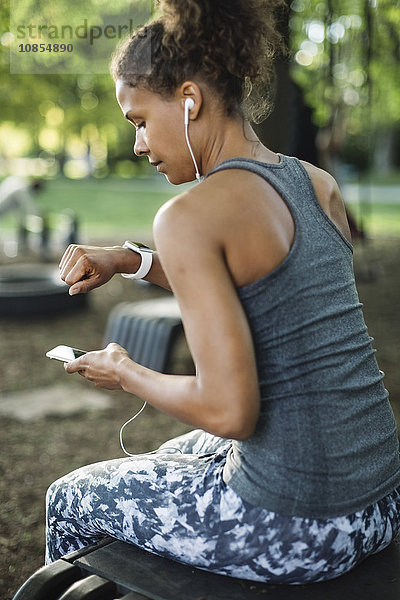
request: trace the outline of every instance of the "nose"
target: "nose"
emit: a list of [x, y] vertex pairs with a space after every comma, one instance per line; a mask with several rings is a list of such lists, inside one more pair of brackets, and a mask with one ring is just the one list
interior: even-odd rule
[[145, 140], [144, 135], [142, 132], [141, 128], [140, 128], [136, 131], [136, 135], [134, 144], [133, 148], [134, 152], [137, 156], [145, 155], [149, 153], [149, 149]]

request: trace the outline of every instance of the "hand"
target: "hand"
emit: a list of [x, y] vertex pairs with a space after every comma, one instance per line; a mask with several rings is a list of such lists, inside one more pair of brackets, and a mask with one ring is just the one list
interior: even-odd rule
[[94, 246], [70, 245], [65, 252], [60, 263], [60, 273], [61, 279], [71, 286], [69, 292], [70, 295], [85, 293], [108, 282], [117, 271], [117, 257], [119, 253], [124, 253], [129, 252], [120, 247], [103, 248]]
[[89, 352], [75, 360], [65, 364], [64, 366], [67, 373], [71, 374], [76, 372], [99, 387], [111, 390], [118, 390], [122, 389], [120, 381], [120, 367], [123, 362], [130, 359], [127, 351], [119, 345], [115, 343], [110, 343], [104, 350]]

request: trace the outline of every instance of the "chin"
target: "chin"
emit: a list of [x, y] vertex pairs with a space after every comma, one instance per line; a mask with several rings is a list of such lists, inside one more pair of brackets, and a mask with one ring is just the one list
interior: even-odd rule
[[192, 177], [194, 176], [189, 177], [185, 177], [181, 174], [179, 175], [173, 175], [165, 174], [165, 176], [168, 182], [173, 185], [178, 185], [191, 182], [195, 180], [196, 179]]

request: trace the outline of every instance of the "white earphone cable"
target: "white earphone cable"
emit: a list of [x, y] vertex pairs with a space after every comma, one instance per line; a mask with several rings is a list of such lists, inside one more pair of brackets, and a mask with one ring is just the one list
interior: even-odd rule
[[123, 438], [123, 432], [126, 426], [129, 424], [140, 415], [145, 408], [147, 404], [146, 400], [140, 409], [137, 413], [124, 423], [120, 429], [119, 435], [120, 441], [120, 445], [124, 453], [129, 456], [136, 456], [127, 451], [124, 445]]
[[[145, 401], [140, 409], [137, 413], [124, 423], [120, 429], [119, 436], [120, 444], [121, 448], [126, 455], [130, 457], [134, 457], [138, 455], [136, 455], [131, 453], [126, 450], [123, 440], [123, 432], [126, 426], [134, 420], [142, 413], [148, 403]], [[182, 454], [182, 450], [175, 447], [169, 446], [164, 448], [165, 450], [169, 449], [174, 450]], [[141, 453], [141, 455], [153, 454], [159, 452], [159, 450], [155, 450], [144, 453]]]
[[[194, 104], [192, 99], [187, 99], [185, 105], [185, 118], [184, 122], [185, 128], [185, 136], [187, 145], [195, 168], [196, 178], [200, 183], [202, 180], [192, 148], [190, 143], [188, 131], [189, 121], [189, 112]], [[123, 432], [126, 426], [134, 420], [142, 413], [148, 403], [145, 401], [139, 411], [124, 423], [120, 429], [119, 436], [120, 444], [121, 448], [126, 455], [132, 457], [137, 456], [134, 454], [132, 454], [126, 450], [123, 440]], [[178, 448], [169, 447], [170, 449], [175, 450], [181, 453], [183, 452]], [[158, 450], [154, 450], [143, 454], [152, 454], [158, 452]]]
[[188, 123], [185, 123], [185, 132], [186, 142], [189, 150], [195, 167], [196, 174], [196, 178], [200, 183], [201, 181], [201, 176], [199, 172], [196, 160], [190, 143], [188, 131]]

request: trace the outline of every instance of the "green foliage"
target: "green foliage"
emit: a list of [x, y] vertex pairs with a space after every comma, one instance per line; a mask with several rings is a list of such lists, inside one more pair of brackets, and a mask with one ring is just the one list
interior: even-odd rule
[[[0, 103], [1, 107], [0, 128], [0, 157], [9, 161], [22, 156], [39, 157], [47, 162], [49, 175], [56, 175], [58, 171], [50, 169], [52, 164], [59, 163], [63, 167], [65, 161], [75, 162], [86, 157], [97, 175], [102, 176], [113, 170], [115, 161], [122, 159], [137, 160], [132, 151], [134, 131], [124, 118], [116, 101], [114, 83], [110, 74], [105, 72], [80, 73], [78, 68], [74, 72], [74, 65], [69, 66], [66, 73], [52, 71], [50, 63], [48, 71], [34, 72], [30, 74], [10, 72], [10, 56], [16, 41], [10, 34], [10, 3], [3, 0], [0, 9]], [[40, 14], [47, 14], [49, 23], [54, 18], [55, 22], [72, 23], [74, 14], [79, 15], [78, 9], [89, 4], [76, 0], [66, 3], [55, 3], [51, 0], [41, 0], [40, 4], [35, 3], [32, 21], [40, 23]], [[28, 23], [26, 14], [29, 2], [11, 1], [13, 23]], [[86, 15], [97, 20], [110, 4], [107, 0], [96, 1], [93, 6], [97, 7], [97, 15]], [[124, 11], [124, 2], [113, 2], [113, 9]], [[103, 23], [108, 18], [103, 16]]]
[[[365, 164], [368, 159], [370, 141], [376, 133], [392, 129], [394, 123], [400, 122], [400, 80], [398, 76], [400, 60], [400, 12], [398, 1], [388, 0], [293, 0], [290, 5], [289, 22], [293, 77], [303, 90], [307, 104], [312, 107], [316, 124], [321, 127], [334, 125], [341, 138], [346, 138], [348, 156], [353, 164]], [[14, 160], [24, 156], [40, 158], [42, 171], [53, 177], [60, 172], [74, 178], [84, 176], [90, 171], [99, 178], [113, 172], [126, 176], [147, 171], [146, 161], [138, 161], [132, 151], [134, 131], [123, 117], [115, 98], [114, 84], [110, 75], [105, 73], [51, 72], [50, 63], [48, 72], [10, 73], [10, 2], [0, 0], [0, 159], [4, 158], [3, 174], [14, 165]], [[76, 26], [81, 16], [82, 7], [93, 6], [91, 18], [105, 22], [110, 0], [72, 0], [63, 3], [52, 0], [11, 0], [14, 22], [24, 18], [31, 2], [36, 21], [43, 14], [60, 21], [66, 14]], [[124, 11], [125, 3], [121, 0], [111, 3], [116, 11]], [[33, 68], [37, 58], [31, 55]], [[148, 4], [151, 0], [134, 0]]]
[[[109, 177], [101, 181], [91, 178], [76, 181], [61, 177], [47, 181], [42, 192], [35, 198], [43, 215], [46, 215], [51, 230], [56, 229], [63, 222], [62, 215], [71, 213], [75, 214], [80, 225], [80, 231], [90, 236], [113, 235], [118, 239], [122, 236], [143, 233], [147, 236], [151, 235], [152, 224], [155, 214], [162, 204], [190, 185], [174, 186], [167, 183], [162, 175], [149, 178], [131, 178]], [[5, 233], [16, 229], [17, 220], [15, 214], [9, 213], [0, 220], [0, 244]]]
[[[90, 238], [106, 236], [120, 241], [125, 236], [150, 237], [155, 214], [161, 205], [178, 193], [192, 185], [172, 186], [166, 182], [161, 174], [150, 178], [130, 178], [110, 177], [101, 181], [92, 178], [76, 181], [60, 178], [53, 179], [47, 182], [43, 192], [36, 199], [43, 213], [47, 216], [53, 239], [63, 221], [62, 214], [71, 211], [77, 216], [81, 234]], [[399, 203], [384, 203], [377, 190], [368, 202], [353, 201], [348, 204], [348, 208], [358, 224], [363, 224], [369, 236], [400, 236]], [[370, 185], [400, 185], [399, 175], [393, 179], [374, 176], [372, 180], [363, 181], [359, 190], [361, 196], [370, 197]], [[0, 243], [16, 229], [17, 221], [15, 215], [7, 214], [0, 222]]]
[[291, 42], [293, 57], [293, 76], [303, 89], [308, 103], [314, 108], [316, 123], [321, 126], [328, 125], [339, 113], [341, 121], [345, 121], [347, 134], [359, 136], [368, 128], [370, 132], [380, 128], [387, 128], [400, 118], [400, 81], [398, 75], [400, 56], [400, 12], [398, 4], [390, 0], [294, 0], [291, 5], [292, 11], [290, 20]]
[[91, 179], [76, 181], [60, 178], [48, 182], [45, 190], [38, 200], [43, 211], [47, 213], [55, 213], [67, 208], [73, 211], [86, 231], [91, 234], [108, 234], [113, 233], [120, 235], [124, 232], [143, 230], [150, 232], [153, 219], [158, 208], [176, 193], [176, 189], [162, 180], [162, 175], [148, 180], [132, 179], [121, 180], [120, 178], [110, 177], [103, 181], [98, 181]]

